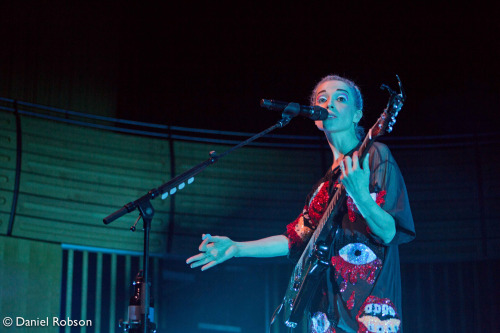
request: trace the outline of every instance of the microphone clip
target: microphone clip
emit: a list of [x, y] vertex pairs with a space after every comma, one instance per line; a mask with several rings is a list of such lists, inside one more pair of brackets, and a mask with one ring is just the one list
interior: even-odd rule
[[277, 124], [279, 128], [282, 128], [288, 124], [292, 118], [293, 117], [289, 117], [283, 114], [285, 113], [283, 111], [282, 118]]
[[285, 108], [282, 113], [282, 118], [278, 123], [281, 128], [287, 125], [291, 120], [293, 118], [299, 115], [300, 113], [300, 105], [297, 103], [293, 103], [293, 102], [288, 104]]

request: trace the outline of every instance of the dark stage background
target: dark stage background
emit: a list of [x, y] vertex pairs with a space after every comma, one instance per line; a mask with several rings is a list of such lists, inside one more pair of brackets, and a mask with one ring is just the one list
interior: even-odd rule
[[[370, 126], [383, 108], [387, 96], [378, 89], [381, 83], [395, 84], [395, 74], [399, 74], [408, 93], [408, 100], [394, 136], [434, 135], [496, 131], [499, 83], [497, 6], [466, 4], [452, 6], [448, 3], [359, 2], [355, 5], [342, 2], [297, 3], [275, 2], [260, 3], [248, 2], [151, 2], [124, 5], [120, 2], [28, 2], [3, 2], [1, 10], [3, 47], [1, 87], [3, 96], [89, 112], [112, 113], [122, 118], [182, 126], [258, 132], [273, 122], [279, 116], [259, 108], [260, 98], [268, 98], [307, 103], [310, 90], [321, 77], [331, 73], [344, 75], [358, 82], [366, 99], [366, 126]], [[309, 122], [298, 121], [283, 131], [295, 134], [315, 134], [316, 130]]]
[[[397, 147], [395, 155], [406, 170], [415, 193], [415, 207], [427, 213], [421, 219], [430, 222], [433, 216], [450, 223], [471, 211], [468, 203], [479, 216], [473, 229], [479, 233], [467, 237], [468, 221], [458, 227], [415, 223], [420, 242], [403, 250], [402, 263], [406, 332], [500, 332], [493, 317], [498, 314], [498, 283], [493, 275], [498, 264], [498, 210], [495, 199], [499, 197], [498, 159], [500, 95], [498, 34], [500, 28], [498, 7], [481, 3], [359, 2], [215, 2], [163, 2], [127, 3], [119, 1], [85, 2], [4, 1], [0, 5], [0, 96], [95, 115], [182, 127], [256, 133], [274, 124], [281, 115], [259, 108], [260, 98], [308, 103], [309, 92], [320, 78], [333, 72], [358, 82], [365, 99], [364, 127], [369, 128], [384, 108], [388, 96], [378, 88], [383, 82], [395, 87], [398, 73], [409, 96], [388, 143]], [[160, 312], [161, 332], [218, 332], [198, 324], [216, 322], [248, 333], [262, 330], [287, 281], [291, 268], [285, 261], [236, 261], [206, 273], [187, 272], [182, 260], [196, 251], [199, 236], [186, 232], [180, 236], [165, 225], [165, 235], [184, 243], [177, 252], [165, 247], [156, 261], [156, 291]], [[93, 305], [83, 312], [88, 303], [82, 290], [89, 290], [88, 305], [96, 302], [93, 295], [103, 288], [102, 331], [111, 331], [111, 325], [124, 316], [118, 304], [128, 299], [127, 278], [117, 279], [121, 289], [110, 287], [110, 281], [84, 280], [81, 274], [120, 275], [127, 269], [133, 272], [140, 264], [137, 258], [81, 253], [71, 247], [59, 253], [61, 290], [55, 297], [61, 300], [60, 314], [85, 313], [95, 317]], [[311, 121], [295, 118], [286, 128], [274, 132], [278, 134], [321, 136]], [[5, 219], [0, 221], [1, 235], [20, 241], [40, 240], [34, 236], [10, 235], [4, 231]], [[217, 230], [239, 230], [233, 225], [220, 223]], [[112, 301], [107, 302], [109, 288], [116, 290]], [[63, 241], [53, 237], [46, 243], [59, 245]], [[254, 230], [247, 237], [264, 234], [263, 230]], [[117, 310], [109, 312], [110, 302], [117, 302]], [[456, 203], [457, 211], [442, 211]], [[415, 146], [407, 151], [403, 147], [406, 142]], [[198, 154], [187, 161], [202, 161]], [[3, 305], [12, 299], [1, 295]], [[438, 191], [449, 187], [449, 196]], [[179, 149], [182, 157], [192, 151]], [[464, 175], [463, 187], [457, 175]], [[48, 127], [40, 127], [41, 136]], [[0, 212], [7, 215], [9, 206]], [[135, 199], [131, 191], [127, 200]], [[36, 274], [27, 274], [36, 281]]]

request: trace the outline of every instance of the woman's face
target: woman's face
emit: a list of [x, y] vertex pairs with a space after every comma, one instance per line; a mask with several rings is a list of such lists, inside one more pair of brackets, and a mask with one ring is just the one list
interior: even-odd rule
[[318, 86], [315, 98], [315, 104], [328, 110], [328, 119], [321, 121], [315, 121], [316, 126], [321, 130], [327, 132], [336, 133], [354, 130], [355, 124], [358, 123], [362, 116], [362, 111], [356, 109], [355, 102], [354, 93], [350, 87], [345, 83], [341, 81], [334, 80], [332, 81], [326, 81]]

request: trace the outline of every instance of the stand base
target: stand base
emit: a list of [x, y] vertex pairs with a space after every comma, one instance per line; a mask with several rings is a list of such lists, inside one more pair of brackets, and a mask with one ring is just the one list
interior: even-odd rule
[[[142, 333], [144, 330], [141, 322], [127, 322], [120, 320], [119, 323], [119, 327], [123, 329], [123, 332], [136, 333]], [[156, 326], [154, 323], [150, 323], [149, 333], [156, 333]]]

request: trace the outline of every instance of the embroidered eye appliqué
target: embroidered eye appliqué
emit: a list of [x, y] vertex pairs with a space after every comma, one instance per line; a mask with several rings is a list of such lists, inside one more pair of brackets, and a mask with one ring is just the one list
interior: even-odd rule
[[369, 247], [362, 243], [353, 243], [345, 246], [339, 250], [339, 256], [347, 262], [356, 265], [361, 265], [369, 263], [373, 261], [377, 258], [375, 254]]
[[335, 269], [335, 275], [338, 280], [339, 275], [345, 280], [340, 283], [340, 291], [344, 292], [347, 286], [347, 282], [349, 282], [353, 285], [357, 283], [358, 279], [366, 280], [367, 283], [372, 284], [375, 282], [375, 275], [378, 269], [382, 266], [382, 262], [369, 247], [362, 243], [352, 243], [342, 247], [339, 251], [339, 255], [331, 258], [331, 262]]

